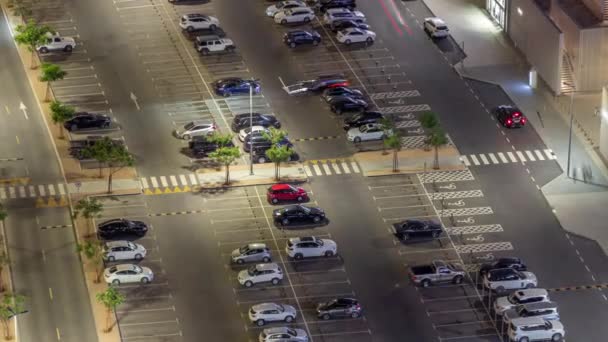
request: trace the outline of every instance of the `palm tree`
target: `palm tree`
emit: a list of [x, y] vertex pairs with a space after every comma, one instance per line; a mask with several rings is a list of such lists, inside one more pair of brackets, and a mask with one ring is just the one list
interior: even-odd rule
[[59, 125], [60, 131], [60, 138], [64, 138], [64, 128], [63, 124], [74, 116], [76, 110], [71, 106], [62, 104], [61, 102], [55, 100], [50, 104], [51, 116], [52, 120], [54, 123]]
[[434, 128], [429, 137], [429, 144], [433, 147], [435, 151], [434, 158], [434, 164], [433, 169], [439, 169], [439, 153], [438, 151], [439, 147], [446, 145], [448, 143], [448, 139], [443, 129], [439, 126]]
[[401, 150], [402, 146], [401, 142], [401, 138], [397, 132], [394, 132], [394, 133], [390, 135], [383, 140], [383, 145], [384, 147], [392, 149], [393, 153], [393, 172], [397, 172], [398, 170], [398, 152]]
[[48, 102], [50, 99], [50, 84], [55, 81], [63, 79], [67, 74], [67, 72], [61, 69], [59, 65], [47, 63], [42, 63], [42, 73], [39, 79], [43, 82], [47, 82], [47, 86], [45, 98], [45, 102]]
[[13, 336], [11, 335], [10, 322], [11, 318], [23, 313], [27, 312], [25, 309], [25, 297], [21, 295], [10, 293], [3, 293], [0, 302], [0, 320], [2, 324], [4, 332], [4, 340], [12, 340]]
[[[425, 130], [426, 133], [427, 131], [426, 143], [427, 147], [430, 143], [429, 140], [433, 130], [437, 127], [439, 126], [439, 121], [437, 115], [433, 112], [428, 111], [422, 114], [419, 121], [420, 121], [421, 125]], [[424, 148], [428, 150], [426, 147]]]

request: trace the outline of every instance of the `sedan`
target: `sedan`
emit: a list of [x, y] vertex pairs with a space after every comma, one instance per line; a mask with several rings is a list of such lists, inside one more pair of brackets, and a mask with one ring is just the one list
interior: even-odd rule
[[153, 273], [151, 269], [147, 267], [141, 267], [137, 265], [131, 264], [121, 264], [106, 268], [104, 271], [104, 277], [105, 281], [109, 284], [118, 285], [122, 283], [148, 283], [152, 281], [154, 277]]
[[485, 263], [480, 267], [479, 274], [481, 276], [483, 276], [490, 271], [495, 269], [510, 268], [514, 269], [518, 271], [527, 271], [527, 267], [523, 261], [519, 258], [515, 257], [504, 257], [497, 260], [491, 263]]
[[345, 119], [344, 122], [343, 128], [347, 131], [352, 128], [357, 128], [362, 126], [366, 124], [375, 123], [380, 123], [384, 119], [384, 115], [382, 113], [375, 111], [368, 111], [361, 113], [357, 114]]
[[316, 16], [313, 10], [307, 7], [300, 8], [296, 8], [279, 11], [279, 12], [275, 14], [274, 19], [275, 23], [285, 25], [289, 23], [308, 23], [317, 17]]
[[412, 219], [394, 223], [392, 227], [391, 227], [394, 234], [403, 241], [420, 238], [426, 239], [430, 238], [434, 239], [439, 237], [443, 231], [441, 224], [437, 222], [429, 220], [421, 220]]
[[334, 88], [330, 88], [325, 90], [321, 96], [326, 102], [330, 102], [332, 98], [341, 96], [345, 96], [349, 97], [363, 99], [363, 94], [360, 90], [347, 87], [336, 87]]
[[335, 33], [342, 30], [350, 28], [356, 28], [364, 30], [369, 30], [370, 26], [367, 24], [355, 21], [355, 20], [346, 19], [344, 20], [339, 20], [333, 21], [330, 25], [330, 29]]
[[344, 44], [349, 45], [353, 43], [359, 43], [364, 42], [370, 44], [374, 42], [376, 35], [374, 32], [357, 28], [348, 28], [343, 30], [342, 30], [337, 33], [336, 38], [339, 42]]
[[386, 130], [379, 124], [376, 123], [372, 124], [368, 124], [355, 128], [348, 130], [347, 135], [347, 140], [357, 143], [364, 141], [378, 140], [382, 140], [388, 136], [392, 135], [392, 130]]
[[64, 123], [64, 128], [71, 132], [82, 129], [87, 129], [98, 128], [96, 129], [108, 128], [111, 124], [111, 119], [108, 115], [93, 113], [81, 112], [75, 114], [72, 118]]
[[296, 310], [293, 306], [284, 304], [268, 303], [260, 303], [262, 304], [253, 305], [248, 312], [249, 320], [258, 326], [262, 326], [269, 322], [283, 321], [287, 323], [290, 323], [294, 321], [297, 315]]
[[103, 259], [111, 262], [118, 260], [133, 260], [131, 259], [139, 260], [143, 259], [147, 255], [147, 250], [142, 245], [138, 244], [128, 241], [124, 240], [118, 241], [112, 241], [104, 243], [103, 254]]
[[275, 221], [283, 225], [288, 225], [293, 222], [304, 223], [319, 223], [325, 218], [325, 214], [323, 210], [319, 208], [315, 207], [310, 207], [298, 204], [294, 205], [290, 205], [280, 209], [275, 209], [273, 212], [273, 216]]
[[110, 239], [118, 236], [127, 235], [134, 235], [138, 237], [141, 237], [145, 235], [148, 229], [147, 225], [141, 221], [134, 221], [126, 219], [114, 219], [103, 222], [98, 225], [98, 236], [103, 239]]
[[268, 129], [262, 126], [251, 126], [253, 127], [248, 127], [240, 130], [238, 137], [241, 142], [244, 142], [249, 135], [253, 133], [255, 135], [260, 135], [264, 136], [264, 133], [269, 134], [270, 132]]
[[214, 90], [217, 95], [227, 97], [233, 95], [242, 95], [249, 94], [250, 88], [253, 90], [253, 94], [259, 94], [261, 91], [261, 87], [258, 80], [249, 79], [251, 80], [234, 77], [230, 77], [232, 78], [227, 78], [218, 80], [213, 83]]
[[236, 114], [231, 125], [232, 132], [238, 132], [242, 129], [249, 127], [252, 125], [254, 126], [273, 127], [277, 129], [281, 127], [281, 123], [275, 116], [266, 114], [254, 113], [244, 113], [240, 114]]
[[321, 42], [321, 38], [320, 34], [316, 31], [312, 30], [309, 31], [305, 30], [292, 30], [284, 34], [283, 39], [284, 43], [293, 49], [299, 45], [307, 44], [308, 45], [317, 45]]
[[307, 7], [305, 3], [303, 1], [297, 0], [285, 0], [287, 1], [282, 1], [274, 5], [269, 6], [266, 10], [266, 15], [269, 17], [274, 17], [279, 11], [290, 9], [302, 7]]
[[345, 112], [349, 112], [353, 111], [358, 112], [365, 110], [368, 106], [368, 103], [363, 99], [346, 96], [341, 96], [339, 97], [334, 97], [328, 102], [330, 106], [331, 111], [339, 115]]
[[260, 333], [259, 338], [259, 342], [308, 342], [309, 340], [308, 336], [305, 330], [301, 329], [285, 327], [278, 327], [272, 328], [265, 329]]
[[362, 310], [361, 306], [357, 300], [353, 298], [336, 298], [327, 302], [319, 303], [316, 310], [317, 312], [317, 316], [325, 320], [328, 320], [332, 318], [344, 317], [357, 318], [361, 316]]

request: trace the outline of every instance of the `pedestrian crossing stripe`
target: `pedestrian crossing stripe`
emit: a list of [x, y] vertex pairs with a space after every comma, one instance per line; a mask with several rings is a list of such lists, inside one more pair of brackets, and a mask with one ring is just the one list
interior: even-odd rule
[[545, 149], [543, 150], [528, 150], [524, 151], [506, 152], [506, 157], [504, 152], [492, 153], [483, 153], [467, 155], [461, 155], [460, 160], [467, 166], [474, 166], [496, 164], [502, 164], [511, 163], [541, 161], [550, 160], [554, 160], [557, 158], [551, 149]]
[[23, 185], [3, 186], [0, 183], [0, 200], [35, 198], [42, 198], [58, 196], [63, 196], [67, 194], [67, 192], [64, 184], [58, 183], [60, 184], [31, 185]]
[[61, 196], [57, 199], [54, 197], [45, 198], [39, 197], [36, 200], [35, 207], [38, 208], [64, 207], [68, 206], [67, 196]]
[[199, 185], [198, 177], [194, 174], [190, 174], [188, 175], [183, 174], [179, 175], [157, 176], [140, 177], [140, 184], [145, 194], [151, 194], [149, 195], [160, 194], [155, 190], [149, 190], [152, 189], [160, 189], [161, 193], [175, 193], [192, 191], [194, 187]]
[[308, 176], [319, 176], [338, 175], [356, 173], [360, 173], [360, 169], [355, 161], [349, 158], [339, 158], [337, 159], [309, 160], [304, 162], [303, 165], [305, 172]]

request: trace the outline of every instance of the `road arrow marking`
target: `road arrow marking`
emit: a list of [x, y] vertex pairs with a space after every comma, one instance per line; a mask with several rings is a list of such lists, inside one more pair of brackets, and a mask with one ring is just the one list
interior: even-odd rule
[[24, 117], [25, 115], [26, 120], [29, 120], [29, 118], [27, 114], [27, 108], [23, 102], [20, 102], [20, 104], [19, 108], [22, 112], [23, 110]]
[[132, 92], [130, 94], [130, 98], [134, 103], [137, 109], [137, 110], [141, 110], [139, 105], [137, 99], [136, 95]]

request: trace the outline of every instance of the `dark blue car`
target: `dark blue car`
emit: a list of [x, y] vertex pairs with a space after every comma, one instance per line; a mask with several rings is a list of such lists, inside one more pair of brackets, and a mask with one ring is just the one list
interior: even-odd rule
[[222, 79], [215, 81], [213, 85], [216, 95], [227, 97], [233, 95], [248, 95], [250, 91], [250, 87], [254, 88], [253, 89], [253, 94], [258, 94], [262, 91], [259, 82], [256, 80], [251, 80], [239, 78], [233, 77], [235, 78], [228, 78]]

